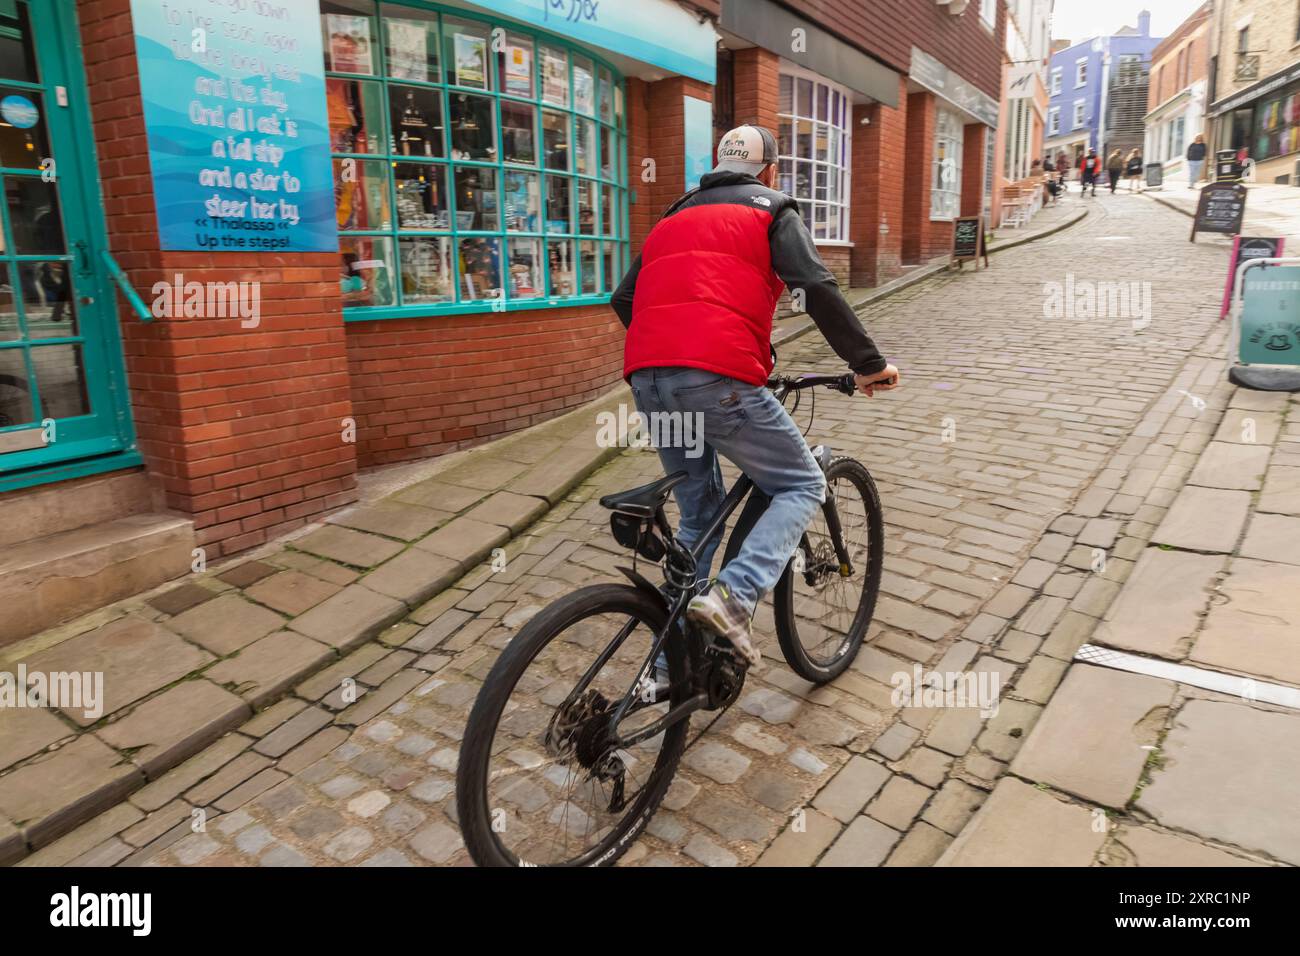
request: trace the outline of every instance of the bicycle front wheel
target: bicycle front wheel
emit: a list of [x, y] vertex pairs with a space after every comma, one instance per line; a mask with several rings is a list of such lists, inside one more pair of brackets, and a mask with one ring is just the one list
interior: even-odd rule
[[[804, 679], [820, 685], [836, 678], [851, 664], [861, 646], [874, 611], [883, 567], [884, 536], [882, 512], [878, 492], [866, 467], [851, 458], [835, 458], [826, 470], [827, 501], [813, 520], [773, 593], [776, 632], [784, 655], [791, 668]], [[850, 565], [842, 567], [831, 534], [831, 516], [837, 516]]]
[[[486, 677], [469, 717], [457, 771], [457, 815], [470, 857], [480, 866], [611, 866], [641, 832], [667, 791], [684, 747], [689, 722], [681, 719], [659, 734], [625, 749], [610, 741], [611, 716], [629, 688], [637, 683], [654, 637], [666, 625], [667, 611], [652, 596], [628, 585], [603, 584], [584, 588], [565, 596], [531, 619], [505, 649]], [[669, 701], [638, 704], [617, 726], [622, 738], [650, 725], [688, 697], [684, 649], [671, 637], [665, 647], [672, 689]]]

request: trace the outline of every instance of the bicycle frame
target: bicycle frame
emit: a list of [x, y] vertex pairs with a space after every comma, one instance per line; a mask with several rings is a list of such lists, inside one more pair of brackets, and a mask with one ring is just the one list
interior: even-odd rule
[[[728, 520], [747, 498], [762, 505], [743, 512], [741, 520], [728, 543], [728, 555], [737, 549], [767, 504], [767, 498], [744, 473], [729, 490], [698, 541], [688, 550], [677, 543], [662, 507], [654, 515], [655, 526], [663, 534], [668, 551], [665, 561], [665, 587], [659, 591], [668, 600], [668, 621], [656, 636], [636, 679], [623, 696], [610, 718], [610, 735], [613, 747], [627, 749], [660, 733], [709, 705], [710, 697], [698, 678], [704, 673], [700, 641], [691, 641], [682, 621], [687, 604], [696, 593], [700, 582], [694, 579], [697, 563], [705, 548], [722, 535]], [[670, 636], [686, 640], [688, 675], [694, 693], [656, 720], [624, 737], [616, 729], [629, 714], [659, 701], [643, 701], [638, 693], [646, 674], [653, 673], [653, 665]], [[778, 400], [783, 402], [790, 392], [821, 385], [853, 393], [852, 376], [805, 376], [797, 379], [781, 378], [768, 382]], [[831, 539], [841, 570], [853, 572], [833, 495], [829, 491], [823, 509]], [[572, 694], [580, 693], [608, 662], [636, 626], [636, 620], [629, 620], [581, 678]], [[806, 530], [799, 545], [808, 554]]]

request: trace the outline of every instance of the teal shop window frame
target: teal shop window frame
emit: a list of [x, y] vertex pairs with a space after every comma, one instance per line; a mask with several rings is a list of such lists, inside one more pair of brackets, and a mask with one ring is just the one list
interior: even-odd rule
[[[331, 161], [347, 159], [385, 163], [390, 215], [390, 229], [339, 231], [339, 238], [385, 238], [391, 244], [395, 306], [344, 306], [344, 322], [536, 310], [609, 304], [613, 292], [583, 293], [582, 242], [596, 242], [597, 287], [615, 288], [631, 264], [629, 194], [627, 179], [627, 98], [625, 77], [600, 55], [561, 36], [472, 11], [416, 0], [367, 0], [349, 13], [370, 18], [373, 31], [375, 75], [325, 71], [326, 78], [374, 83], [380, 86], [383, 107], [371, 131], [383, 146], [382, 153], [331, 153]], [[439, 82], [388, 77], [387, 39], [382, 11], [385, 4], [437, 15]], [[390, 85], [419, 87], [439, 93], [443, 122], [443, 156], [437, 159], [392, 153]], [[513, 239], [536, 240], [541, 246], [543, 291], [550, 289], [550, 260], [547, 242], [558, 239], [572, 243], [575, 295], [511, 299], [508, 292], [508, 243]], [[418, 163], [441, 167], [447, 188], [450, 230], [400, 230], [393, 163]], [[455, 302], [404, 304], [401, 276], [400, 239], [443, 238], [450, 239]], [[497, 145], [496, 161], [452, 160], [450, 145], [450, 95], [461, 91], [491, 98]], [[547, 230], [545, 149], [542, 134], [543, 109], [561, 112], [567, 117], [570, 159], [565, 177], [571, 188], [570, 232], [554, 233]], [[477, 23], [488, 30], [488, 62], [493, 88], [484, 90], [447, 83], [446, 18]], [[454, 171], [457, 167], [493, 169], [497, 185], [499, 231], [459, 229]], [[466, 300], [459, 270], [459, 244], [462, 238], [491, 238], [500, 242], [501, 300], [483, 299]], [[500, 90], [497, 56], [491, 49], [491, 31], [498, 27], [533, 40], [533, 98], [511, 95]], [[539, 182], [540, 232], [507, 232], [503, 191], [506, 171], [536, 173]], [[534, 111], [535, 167], [505, 163], [501, 121], [501, 101], [531, 105]], [[555, 106], [542, 99], [541, 45], [564, 50], [568, 60], [568, 106]], [[574, 56], [592, 61], [594, 113], [588, 115], [576, 109], [573, 84]], [[576, 162], [577, 119], [589, 119], [595, 126], [594, 175], [579, 175]], [[595, 234], [582, 234], [580, 230], [578, 183], [596, 182]], [[601, 129], [612, 131], [613, 179], [602, 175]], [[602, 120], [600, 110], [600, 70], [609, 73], [612, 122]], [[607, 185], [615, 191], [611, 211], [613, 236], [607, 232], [601, 195]], [[612, 246], [615, 276], [602, 283], [606, 246]]]

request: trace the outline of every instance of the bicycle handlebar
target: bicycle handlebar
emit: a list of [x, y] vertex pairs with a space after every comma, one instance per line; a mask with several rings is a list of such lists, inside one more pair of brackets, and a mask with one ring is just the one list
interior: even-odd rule
[[[847, 395], [853, 395], [857, 390], [854, 372], [838, 375], [802, 375], [797, 377], [775, 376], [768, 380], [767, 386], [782, 395], [809, 388], [824, 386]], [[887, 384], [892, 380], [883, 380], [878, 384]]]

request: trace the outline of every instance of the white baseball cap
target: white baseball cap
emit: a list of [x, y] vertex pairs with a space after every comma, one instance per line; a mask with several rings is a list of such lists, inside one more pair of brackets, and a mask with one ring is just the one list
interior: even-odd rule
[[765, 167], [777, 161], [777, 143], [771, 131], [764, 127], [752, 125], [744, 125], [731, 130], [721, 138], [717, 151], [717, 164], [713, 172], [729, 171], [757, 176]]

